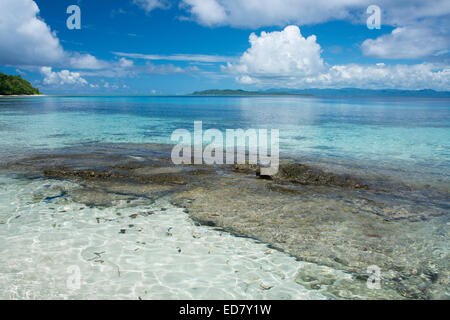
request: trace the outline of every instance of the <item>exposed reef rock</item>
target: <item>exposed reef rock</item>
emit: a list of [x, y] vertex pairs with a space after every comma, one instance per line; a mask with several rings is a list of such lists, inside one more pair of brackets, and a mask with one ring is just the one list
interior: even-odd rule
[[[449, 298], [448, 291], [449, 265], [447, 254], [435, 248], [448, 244], [448, 232], [450, 200], [448, 193], [406, 187], [400, 183], [387, 185], [353, 176], [330, 172], [319, 167], [283, 161], [277, 174], [270, 177], [261, 177], [257, 165], [214, 166], [175, 166], [170, 162], [168, 146], [152, 145], [95, 145], [84, 149], [68, 148], [7, 163], [3, 168], [34, 179], [38, 178], [69, 179], [80, 186], [67, 192], [66, 198], [93, 206], [121, 206], [149, 202], [165, 197], [174, 205], [185, 208], [188, 214], [199, 223], [240, 235], [257, 239], [317, 267], [300, 271], [297, 282], [314, 290], [332, 285], [333, 297], [358, 298], [362, 291], [367, 298], [382, 298], [387, 294], [393, 298], [412, 298], [416, 299]], [[367, 267], [377, 265], [382, 271], [382, 290], [366, 290]], [[353, 280], [343, 285], [330, 278], [325, 269], [316, 266], [326, 266], [344, 271]], [[427, 224], [428, 219], [440, 219], [440, 223]]]
[[262, 176], [260, 168], [258, 165], [248, 164], [238, 164], [231, 167], [234, 172], [247, 174], [254, 173], [257, 177], [268, 180], [272, 180], [277, 183], [282, 184], [290, 183], [294, 184], [322, 186], [333, 186], [347, 188], [364, 189], [368, 189], [368, 186], [356, 179], [347, 175], [339, 175], [327, 172], [321, 169], [298, 163], [287, 163], [279, 165], [278, 173], [272, 176]]
[[287, 182], [306, 185], [327, 186], [332, 186], [348, 188], [362, 189], [366, 189], [369, 187], [351, 176], [344, 176], [326, 172], [322, 170], [305, 165], [296, 163], [289, 164], [281, 165], [277, 174], [273, 177], [275, 181], [289, 181]]

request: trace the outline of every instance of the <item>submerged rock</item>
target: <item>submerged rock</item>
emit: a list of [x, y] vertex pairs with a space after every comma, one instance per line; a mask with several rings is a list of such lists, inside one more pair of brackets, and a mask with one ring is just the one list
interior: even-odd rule
[[[258, 165], [219, 166], [215, 168], [208, 166], [173, 166], [166, 154], [159, 151], [151, 156], [151, 150], [139, 161], [131, 161], [127, 154], [143, 155], [131, 147], [109, 145], [106, 149], [89, 150], [74, 157], [74, 152], [63, 151], [59, 154], [24, 159], [8, 166], [34, 177], [41, 175], [50, 178], [78, 181], [79, 187], [70, 190], [70, 199], [90, 206], [111, 206], [119, 208], [152, 202], [163, 197], [184, 210], [197, 223], [227, 231], [239, 236], [251, 237], [292, 255], [303, 261], [344, 271], [343, 276], [329, 275], [329, 269], [313, 269], [299, 271], [298, 282], [312, 289], [332, 293], [332, 297], [349, 298], [368, 297], [375, 298], [386, 297], [423, 299], [446, 296], [450, 268], [445, 254], [436, 254], [436, 247], [449, 240], [445, 214], [449, 213], [448, 194], [438, 199], [428, 197], [431, 192], [397, 187], [391, 182], [392, 188], [377, 189], [372, 182], [352, 176], [335, 173], [308, 165], [291, 162], [281, 163], [278, 173], [270, 177], [258, 177]], [[378, 265], [383, 274], [382, 291], [366, 289], [367, 267]], [[421, 218], [435, 216], [444, 222], [432, 227]], [[167, 236], [172, 236], [172, 229], [167, 229]], [[148, 151], [151, 147], [143, 145], [142, 150]], [[137, 213], [129, 218], [138, 218]], [[352, 282], [345, 275], [351, 275]], [[119, 233], [127, 233], [126, 228]]]
[[320, 169], [297, 163], [287, 164], [281, 165], [277, 174], [273, 177], [275, 181], [288, 181], [288, 182], [306, 185], [329, 186], [362, 189], [368, 189], [367, 185], [356, 179], [349, 176], [344, 176], [326, 172]]

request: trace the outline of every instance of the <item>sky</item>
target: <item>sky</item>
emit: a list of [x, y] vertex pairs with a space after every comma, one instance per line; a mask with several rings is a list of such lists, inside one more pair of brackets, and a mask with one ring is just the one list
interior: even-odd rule
[[[205, 89], [243, 89], [247, 90], [333, 88], [395, 89], [450, 91], [450, 1], [444, 0], [235, 0], [0, 0], [0, 71], [9, 74], [19, 74], [46, 94], [183, 94]], [[77, 11], [68, 11], [68, 6], [76, 5], [80, 9], [79, 16], [72, 16]], [[80, 28], [68, 28], [77, 22], [80, 16]]]

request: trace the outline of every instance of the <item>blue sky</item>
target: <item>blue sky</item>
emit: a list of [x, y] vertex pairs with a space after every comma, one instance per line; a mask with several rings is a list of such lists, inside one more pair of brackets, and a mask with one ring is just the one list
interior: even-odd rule
[[[120, 0], [1, 0], [0, 8], [0, 71], [11, 74], [20, 74], [48, 94], [68, 93], [79, 94], [181, 94], [199, 90], [217, 88], [241, 88], [251, 90], [274, 88], [339, 88], [343, 87], [450, 90], [449, 43], [450, 2], [438, 0], [422, 1], [377, 1], [381, 12], [381, 29], [369, 29], [366, 22], [370, 15], [366, 11], [373, 1], [359, 0], [346, 1], [326, 0], [247, 0]], [[81, 30], [69, 30], [66, 25], [67, 7], [74, 4], [81, 8]]]

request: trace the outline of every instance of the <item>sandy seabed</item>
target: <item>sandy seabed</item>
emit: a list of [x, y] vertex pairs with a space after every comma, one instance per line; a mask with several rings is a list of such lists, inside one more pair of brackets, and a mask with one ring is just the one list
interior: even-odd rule
[[[305, 165], [288, 158], [283, 161], [278, 174], [272, 177], [257, 177], [257, 166], [174, 166], [169, 159], [167, 146], [155, 145], [110, 144], [63, 149], [29, 155], [3, 163], [1, 167], [0, 196], [0, 252], [3, 257], [0, 270], [0, 297], [4, 299], [53, 299], [309, 299], [446, 299], [450, 297], [448, 290], [448, 242], [449, 214], [448, 190], [414, 185], [374, 177], [343, 174], [312, 165]], [[375, 265], [380, 271], [379, 289], [369, 288], [368, 282], [377, 281], [370, 272]]]

